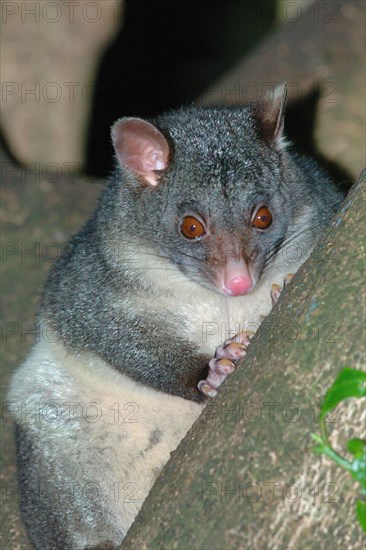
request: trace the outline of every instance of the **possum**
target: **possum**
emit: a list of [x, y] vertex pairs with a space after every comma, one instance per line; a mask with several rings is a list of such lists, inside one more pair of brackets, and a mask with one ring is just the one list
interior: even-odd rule
[[298, 154], [283, 135], [286, 86], [248, 105], [239, 107], [205, 107], [191, 106], [166, 113], [148, 121], [137, 118], [122, 118], [113, 125], [111, 134], [115, 153], [115, 168], [91, 217], [69, 242], [49, 273], [38, 312], [40, 338], [22, 365], [14, 373], [9, 394], [15, 423], [21, 513], [30, 539], [38, 550], [65, 549], [116, 548], [121, 543], [160, 471], [210, 399], [247, 351], [250, 332], [254, 332], [272, 307], [271, 288], [281, 283], [305, 261], [343, 197], [316, 162]]

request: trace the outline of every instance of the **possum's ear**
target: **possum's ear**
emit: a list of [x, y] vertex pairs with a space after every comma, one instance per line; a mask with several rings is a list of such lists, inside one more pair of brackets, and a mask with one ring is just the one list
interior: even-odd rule
[[159, 171], [163, 170], [168, 166], [169, 150], [169, 146], [165, 138], [161, 132], [151, 124], [141, 119], [135, 118], [122, 118], [113, 125], [111, 132], [113, 145], [119, 162], [122, 166], [129, 168], [145, 179], [147, 183], [153, 186], [157, 185], [159, 181]]
[[252, 108], [253, 115], [256, 122], [257, 127], [265, 141], [274, 143], [278, 149], [282, 149], [287, 145], [283, 136], [284, 120], [284, 112], [286, 104], [287, 92], [287, 86], [285, 84], [275, 88], [272, 92], [268, 93], [265, 97], [253, 103]]

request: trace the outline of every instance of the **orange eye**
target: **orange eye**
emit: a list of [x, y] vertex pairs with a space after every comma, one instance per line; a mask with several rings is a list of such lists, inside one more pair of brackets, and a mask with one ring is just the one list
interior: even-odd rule
[[272, 215], [270, 211], [266, 206], [261, 206], [255, 214], [252, 220], [252, 226], [258, 229], [266, 229], [271, 225], [272, 221]]
[[180, 227], [182, 235], [189, 239], [197, 239], [203, 237], [206, 233], [205, 227], [201, 221], [196, 218], [192, 216], [185, 216], [182, 221]]

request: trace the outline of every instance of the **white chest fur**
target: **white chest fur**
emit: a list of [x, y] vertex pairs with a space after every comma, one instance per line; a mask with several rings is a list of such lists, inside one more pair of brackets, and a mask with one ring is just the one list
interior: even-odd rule
[[[69, 354], [60, 343], [41, 341], [34, 348], [25, 362], [14, 375], [8, 398], [16, 419], [42, 450], [39, 460], [45, 466], [45, 478], [49, 470], [53, 472], [52, 482], [63, 492], [67, 486], [85, 486], [94, 482], [102, 495], [102, 503], [109, 525], [123, 536], [131, 524], [161, 469], [202, 410], [203, 406], [181, 398], [168, 395], [134, 382], [126, 376], [112, 369], [97, 356]], [[88, 541], [80, 529], [79, 540], [75, 540], [75, 548], [82, 548]], [[57, 472], [62, 472], [61, 479], [57, 480]], [[80, 506], [85, 507], [85, 502], [80, 501]]]
[[182, 335], [198, 346], [201, 352], [212, 356], [218, 346], [224, 342], [227, 338], [235, 336], [240, 330], [248, 330], [255, 333], [264, 317], [268, 315], [272, 307], [271, 294], [271, 286], [275, 283], [281, 286], [289, 273], [295, 273], [305, 259], [300, 260], [289, 265], [279, 261], [274, 263], [271, 268], [262, 275], [253, 292], [241, 296], [231, 297], [216, 293], [194, 282], [190, 281], [176, 268], [174, 272], [174, 289], [172, 290], [169, 279], [165, 278], [160, 270], [147, 270], [146, 278], [149, 278], [154, 285], [155, 293], [151, 298], [149, 306], [160, 312], [178, 312], [179, 316], [183, 321], [179, 328]]

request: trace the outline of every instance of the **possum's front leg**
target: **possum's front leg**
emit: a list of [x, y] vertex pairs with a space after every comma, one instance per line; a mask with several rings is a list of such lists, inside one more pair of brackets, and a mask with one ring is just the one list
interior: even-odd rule
[[209, 362], [209, 372], [205, 380], [201, 380], [198, 384], [198, 389], [205, 395], [209, 397], [215, 397], [217, 393], [217, 388], [223, 383], [227, 376], [234, 372], [236, 367], [237, 361], [243, 358], [245, 355], [250, 342], [250, 337], [254, 334], [248, 331], [243, 331], [234, 337], [227, 340], [217, 348], [215, 355]]
[[[226, 340], [223, 345], [219, 346], [216, 351], [215, 356], [209, 362], [209, 371], [206, 379], [202, 380], [198, 383], [198, 389], [205, 395], [209, 397], [215, 397], [217, 394], [217, 389], [224, 382], [228, 375], [232, 374], [236, 368], [237, 362], [245, 356], [253, 333], [246, 331], [242, 331], [233, 338]], [[276, 304], [283, 290], [292, 280], [294, 274], [288, 274], [283, 283], [283, 289], [277, 284], [273, 284], [270, 292], [271, 296], [272, 304]]]

